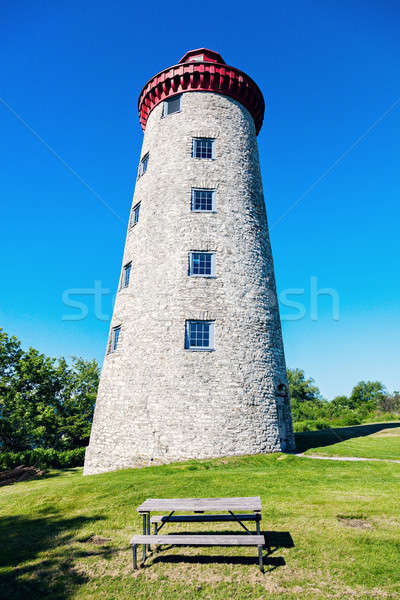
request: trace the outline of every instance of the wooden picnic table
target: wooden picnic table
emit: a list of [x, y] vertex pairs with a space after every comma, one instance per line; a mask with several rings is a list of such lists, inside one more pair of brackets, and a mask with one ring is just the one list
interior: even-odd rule
[[[150, 547], [150, 543], [196, 544], [205, 545], [257, 545], [259, 552], [260, 570], [263, 571], [262, 554], [262, 548], [264, 544], [264, 538], [260, 535], [261, 503], [260, 497], [202, 498], [178, 498], [170, 499], [150, 498], [145, 501], [136, 509], [143, 518], [143, 535], [132, 538], [131, 542], [133, 546], [134, 558], [134, 568], [136, 568], [136, 547], [137, 543], [143, 543], [143, 565], [146, 558], [146, 549]], [[165, 523], [196, 522], [201, 521], [207, 522], [224, 521], [237, 521], [245, 531], [247, 535], [234, 535], [230, 536], [222, 535], [188, 535], [158, 536], [158, 532]], [[244, 525], [243, 521], [255, 521], [258, 535], [252, 535], [248, 528]], [[151, 517], [151, 512], [168, 511], [167, 515]], [[174, 515], [174, 513], [183, 511], [197, 513], [193, 515]], [[150, 522], [155, 523], [155, 535], [150, 535]], [[207, 511], [224, 514], [205, 515]], [[157, 523], [161, 523], [161, 527], [157, 528]], [[247, 511], [243, 515], [242, 511]]]
[[239, 497], [217, 498], [187, 498], [165, 499], [158, 499], [150, 498], [146, 500], [136, 509], [140, 513], [147, 513], [153, 511], [163, 511], [167, 510], [172, 511], [208, 511], [248, 511], [261, 512], [261, 500], [259, 496], [254, 497]]

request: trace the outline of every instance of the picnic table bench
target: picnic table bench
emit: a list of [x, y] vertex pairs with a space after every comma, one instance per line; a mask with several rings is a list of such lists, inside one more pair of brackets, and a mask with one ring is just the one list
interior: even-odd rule
[[[167, 499], [148, 499], [136, 509], [143, 518], [143, 535], [134, 535], [131, 540], [133, 552], [133, 568], [137, 569], [137, 544], [143, 544], [143, 551], [142, 566], [146, 559], [146, 551], [152, 543], [157, 546], [166, 544], [179, 545], [252, 546], [258, 546], [259, 569], [264, 572], [262, 550], [265, 544], [265, 538], [260, 533], [261, 507], [261, 501], [259, 497], [245, 497], [241, 498], [189, 498]], [[241, 535], [237, 534], [230, 535], [220, 534], [179, 534], [159, 535], [159, 531], [167, 523], [200, 522], [228, 522], [238, 522], [246, 533]], [[244, 525], [243, 521], [254, 521], [256, 525], [256, 535], [252, 534], [250, 530]], [[169, 511], [166, 515], [151, 515], [151, 511]], [[196, 514], [175, 515], [174, 513], [183, 511], [192, 512]], [[154, 534], [150, 535], [150, 523], [154, 523]], [[204, 514], [206, 511], [220, 512], [225, 514]], [[242, 513], [237, 511], [247, 511]]]

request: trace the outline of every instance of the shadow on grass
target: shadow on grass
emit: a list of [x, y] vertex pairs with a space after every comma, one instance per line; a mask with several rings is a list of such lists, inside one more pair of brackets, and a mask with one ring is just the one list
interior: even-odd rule
[[320, 447], [329, 446], [347, 440], [354, 438], [371, 435], [385, 429], [400, 427], [400, 422], [391, 422], [387, 423], [382, 423], [370, 424], [347, 427], [334, 428], [325, 430], [297, 433], [295, 434], [296, 448], [296, 452], [304, 452], [309, 449]]
[[[157, 563], [172, 563], [209, 564], [258, 565], [257, 546], [254, 546], [255, 557], [248, 556], [196, 555], [197, 556], [183, 554], [163, 555], [161, 553], [175, 547], [164, 545], [152, 553], [152, 563], [144, 565], [147, 566]], [[269, 551], [264, 555], [263, 560], [266, 572], [270, 572], [286, 564], [285, 560], [283, 556], [272, 556], [275, 552], [283, 548], [292, 548], [295, 546], [291, 534], [286, 531], [262, 531], [261, 534], [265, 536], [267, 550]], [[208, 534], [230, 534], [239, 532], [225, 531], [207, 531]], [[197, 547], [201, 553], [201, 548], [209, 547], [211, 546], [196, 546], [190, 545], [190, 547]], [[194, 535], [197, 533], [204, 533], [204, 531], [199, 532], [190, 532]], [[173, 535], [179, 535], [176, 531]]]
[[[18, 470], [20, 467], [9, 469], [0, 470], [0, 487], [4, 487], [10, 485], [14, 485], [20, 483], [24, 483], [28, 481], [35, 481], [47, 479], [60, 476], [60, 471], [50, 470], [47, 467], [42, 469], [34, 466], [27, 466], [26, 469], [28, 470], [32, 469], [31, 474], [23, 477], [18, 475]], [[75, 472], [78, 467], [68, 467], [62, 469], [62, 473]], [[21, 471], [21, 475], [23, 475], [23, 471]]]
[[73, 595], [78, 587], [87, 581], [87, 577], [75, 569], [74, 562], [77, 558], [97, 554], [105, 555], [110, 550], [106, 548], [96, 551], [77, 550], [68, 546], [76, 542], [76, 531], [89, 523], [103, 518], [99, 516], [89, 517], [60, 518], [55, 508], [47, 508], [40, 517], [0, 517], [0, 563], [2, 570], [0, 577], [0, 598], [16, 600], [65, 600]]

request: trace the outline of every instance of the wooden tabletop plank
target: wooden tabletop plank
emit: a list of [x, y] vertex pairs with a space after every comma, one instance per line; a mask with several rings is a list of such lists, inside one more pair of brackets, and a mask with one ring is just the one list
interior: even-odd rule
[[167, 515], [155, 515], [150, 518], [151, 523], [161, 523], [165, 522], [169, 523], [198, 522], [236, 522], [235, 516], [242, 521], [258, 521], [261, 519], [261, 515], [255, 512], [250, 514], [237, 512], [233, 516], [229, 514], [221, 514], [215, 515], [205, 514], [199, 515], [195, 514], [185, 515], [174, 515], [170, 517]]
[[196, 545], [265, 545], [265, 539], [263, 535], [225, 535], [221, 534], [215, 535], [206, 534], [202, 535], [176, 535], [170, 534], [172, 535], [139, 535], [133, 536], [130, 543], [133, 544], [149, 544]]
[[211, 498], [188, 498], [162, 499], [150, 498], [146, 500], [137, 508], [137, 512], [162, 511], [187, 511], [208, 510], [217, 511], [240, 510], [261, 512], [261, 498], [258, 496], [256, 497]]

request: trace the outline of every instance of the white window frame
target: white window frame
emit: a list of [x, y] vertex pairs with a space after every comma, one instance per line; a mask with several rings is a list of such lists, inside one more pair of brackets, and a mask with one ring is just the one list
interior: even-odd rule
[[[204, 251], [194, 250], [189, 252], [189, 261], [188, 259], [189, 266], [188, 273], [190, 277], [196, 277], [215, 278], [216, 276], [216, 251]], [[199, 274], [193, 273], [193, 254], [207, 254], [211, 255], [211, 274]]]
[[[132, 261], [131, 261], [127, 263], [123, 266], [122, 281], [121, 286], [121, 290], [122, 289], [129, 287], [130, 283], [131, 276], [132, 270]], [[127, 284], [127, 274], [129, 268], [129, 280]]]
[[[190, 319], [185, 321], [185, 349], [189, 351], [208, 352], [215, 350], [215, 320], [208, 320]], [[209, 325], [209, 346], [207, 347], [190, 346], [190, 325], [193, 323], [203, 323]]]
[[[196, 137], [192, 138], [192, 158], [194, 158], [198, 160], [215, 160], [216, 156], [216, 140], [215, 138], [205, 137]], [[206, 158], [196, 157], [195, 154], [195, 142], [198, 140], [207, 140], [212, 142], [212, 154], [211, 158]]]
[[[130, 226], [133, 227], [139, 222], [140, 216], [141, 202], [137, 202], [132, 208], [130, 223]], [[138, 207], [139, 209], [139, 215], [137, 221], [134, 221], [135, 216], [135, 212]]]
[[[215, 189], [205, 188], [192, 188], [191, 193], [191, 211], [193, 212], [204, 213], [211, 213], [216, 212], [216, 191]], [[199, 209], [194, 208], [195, 204], [194, 205], [195, 199], [195, 192], [198, 191], [202, 191], [211, 192], [212, 194], [212, 206], [211, 210], [207, 210]]]
[[[116, 352], [118, 347], [120, 337], [121, 333], [121, 325], [120, 325], [113, 327], [111, 332], [110, 349], [110, 353]], [[116, 335], [117, 330], [118, 331], [118, 335], [116, 337]]]
[[[173, 96], [164, 100], [163, 105], [162, 118], [164, 118], [172, 114], [175, 114], [181, 112], [182, 94], [177, 94]], [[179, 109], [175, 111], [171, 112], [168, 112], [168, 108], [171, 100], [179, 99]]]
[[[139, 178], [144, 175], [148, 168], [149, 156], [149, 152], [147, 152], [143, 157], [140, 162], [139, 165], [139, 171], [138, 176]], [[145, 165], [145, 169], [144, 167]]]

